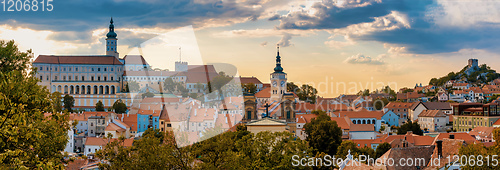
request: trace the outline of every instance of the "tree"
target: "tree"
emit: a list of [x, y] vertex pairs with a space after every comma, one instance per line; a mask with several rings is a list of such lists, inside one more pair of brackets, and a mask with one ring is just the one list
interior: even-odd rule
[[[29, 62], [32, 57], [31, 51], [25, 52], [20, 52], [13, 41], [6, 42], [0, 40], [0, 149], [0, 169], [63, 169], [66, 162], [64, 159], [63, 151], [67, 142], [67, 132], [69, 129], [68, 114], [62, 114], [56, 112], [57, 108], [56, 103], [61, 102], [60, 98], [53, 98], [54, 94], [49, 94], [49, 92], [45, 87], [38, 85], [39, 79], [35, 78], [36, 68], [31, 67]], [[56, 113], [50, 114], [44, 115], [44, 113]]]
[[139, 91], [140, 87], [138, 83], [134, 81], [131, 81], [127, 83], [127, 88], [129, 91], [127, 92], [133, 91], [131, 92], [135, 92]]
[[164, 90], [165, 90], [170, 93], [174, 93], [176, 88], [176, 84], [178, 84], [174, 82], [172, 78], [168, 78], [166, 79], [165, 80], [163, 86], [164, 86]]
[[122, 103], [124, 102], [120, 99], [119, 99], [116, 101], [115, 102], [112, 107], [115, 113], [122, 114], [122, 113], [126, 113], [127, 109], [127, 107], [125, 103]]
[[53, 101], [54, 113], [58, 113], [62, 112], [62, 105], [61, 101], [62, 101], [61, 93], [56, 91], [57, 92], [55, 92], [51, 94], [50, 93], [50, 98], [54, 100]]
[[300, 88], [292, 82], [288, 82], [287, 85], [287, 90], [288, 92], [292, 92], [296, 94], [300, 92]]
[[303, 84], [300, 89], [299, 93], [297, 93], [297, 97], [298, 96], [300, 100], [305, 101], [312, 103], [315, 103], [317, 95], [317, 90], [313, 87], [309, 85], [305, 84]]
[[188, 151], [189, 147], [179, 148], [176, 144], [175, 138], [171, 132], [161, 132], [157, 129], [150, 128], [145, 131], [141, 139], [135, 140], [132, 146], [128, 147], [123, 147], [124, 138], [110, 142], [101, 150], [96, 153], [97, 157], [104, 160], [108, 160], [109, 164], [103, 163], [99, 164], [99, 169], [193, 169], [193, 161], [194, 159]]
[[246, 83], [248, 84], [243, 84], [243, 85], [242, 89], [243, 88], [245, 93], [249, 93], [254, 94], [257, 92], [257, 88], [255, 84], [251, 83]]
[[105, 111], [103, 103], [99, 100], [96, 104], [95, 107], [96, 111]]
[[383, 143], [378, 145], [375, 151], [375, 155], [377, 159], [378, 158], [384, 154], [389, 150], [391, 149], [391, 145], [389, 143], [385, 142]]
[[74, 107], [74, 105], [75, 101], [73, 97], [67, 94], [66, 94], [63, 99], [64, 107], [67, 111], [68, 109], [68, 112], [73, 112], [72, 107]]
[[405, 134], [409, 131], [412, 131], [413, 134], [422, 135], [423, 135], [423, 131], [421, 130], [420, 125], [416, 122], [408, 121], [408, 122], [404, 124], [400, 127], [398, 128], [397, 133], [398, 134]]
[[352, 141], [346, 140], [347, 141], [342, 141], [342, 142], [338, 148], [338, 149], [336, 153], [336, 158], [340, 158], [345, 159], [349, 152], [350, 150], [350, 154], [353, 155], [354, 158], [358, 158], [359, 156], [359, 150], [357, 146], [357, 144]]
[[144, 93], [141, 95], [143, 99], [147, 97], [152, 97], [156, 96], [152, 93], [148, 91], [149, 92]]
[[389, 102], [389, 100], [385, 98], [378, 98], [374, 100], [373, 99], [373, 104], [375, 109], [378, 110], [382, 110]]
[[319, 152], [323, 152], [330, 155], [335, 155], [337, 152], [337, 148], [342, 142], [341, 135], [342, 137], [342, 132], [340, 128], [335, 121], [332, 121], [330, 117], [324, 113], [320, 113], [317, 117], [312, 119], [309, 123], [305, 124], [304, 128], [307, 135], [306, 140], [316, 153]]

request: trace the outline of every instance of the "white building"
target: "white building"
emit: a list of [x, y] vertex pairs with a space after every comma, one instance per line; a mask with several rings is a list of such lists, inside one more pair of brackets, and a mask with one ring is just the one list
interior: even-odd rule
[[421, 129], [425, 130], [426, 129], [431, 132], [441, 132], [446, 131], [446, 124], [449, 122], [447, 116], [442, 111], [438, 110], [424, 110], [419, 116], [418, 121], [419, 126], [420, 124]]

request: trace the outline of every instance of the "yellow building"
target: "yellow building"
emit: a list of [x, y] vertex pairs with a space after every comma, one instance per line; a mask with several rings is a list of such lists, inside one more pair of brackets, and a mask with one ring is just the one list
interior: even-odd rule
[[284, 120], [273, 119], [269, 118], [262, 118], [264, 119], [256, 120], [252, 121], [246, 124], [247, 128], [247, 130], [255, 134], [258, 133], [262, 131], [279, 132], [288, 131], [287, 124]]

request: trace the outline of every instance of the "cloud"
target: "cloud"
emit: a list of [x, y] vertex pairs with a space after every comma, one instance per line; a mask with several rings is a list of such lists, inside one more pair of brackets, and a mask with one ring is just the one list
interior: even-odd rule
[[110, 16], [114, 16], [116, 28], [133, 27], [151, 27], [174, 28], [180, 27], [188, 25], [192, 25], [196, 28], [211, 26], [225, 25], [255, 20], [266, 13], [266, 9], [285, 4], [285, 2], [280, 1], [276, 2], [248, 0], [222, 1], [220, 0], [193, 0], [171, 1], [142, 1], [120, 0], [103, 0], [90, 2], [86, 0], [72, 0], [70, 1], [53, 1], [54, 11], [38, 11], [35, 16], [33, 12], [15, 12], [11, 13], [7, 16], [0, 18], [0, 22], [6, 23], [12, 26], [21, 26], [39, 30], [66, 31], [78, 31], [82, 32], [100, 28], [107, 27]]
[[308, 10], [290, 12], [286, 16], [282, 16], [280, 20], [281, 22], [278, 28], [283, 29], [330, 29], [343, 28], [355, 24], [370, 22], [375, 21], [375, 17], [379, 17], [387, 15], [394, 11], [406, 11], [419, 9], [428, 4], [419, 1], [407, 0], [392, 0], [385, 2], [374, 0], [368, 0], [348, 1], [345, 3], [335, 3], [331, 0], [327, 0], [316, 3]]
[[366, 56], [361, 54], [357, 54], [347, 58], [348, 59], [344, 60], [345, 63], [356, 64], [362, 64], [375, 65], [379, 65], [386, 64], [380, 59], [382, 58], [371, 58], [370, 56]]
[[279, 44], [280, 47], [286, 47], [293, 46], [292, 42], [291, 44], [292, 35], [287, 33], [284, 33], [282, 38], [281, 38], [277, 44]]

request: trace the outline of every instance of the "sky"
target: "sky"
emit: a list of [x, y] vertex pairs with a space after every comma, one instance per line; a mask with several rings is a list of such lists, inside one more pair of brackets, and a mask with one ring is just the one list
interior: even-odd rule
[[315, 86], [322, 97], [335, 97], [341, 94], [351, 94], [367, 88], [373, 90], [389, 84], [394, 89], [405, 87], [413, 87], [416, 83], [426, 85], [431, 78], [443, 76], [452, 71], [459, 71], [466, 65], [469, 58], [478, 58], [480, 64], [485, 63], [495, 69], [500, 69], [500, 49], [498, 45], [500, 41], [500, 1], [435, 0], [321, 0], [184, 0], [180, 1], [146, 0], [102, 0], [98, 1], [76, 0], [67, 1], [53, 0], [53, 11], [1, 11], [0, 24], [0, 40], [15, 40], [21, 50], [32, 49], [36, 57], [41, 54], [97, 55], [105, 54], [105, 35], [108, 31], [110, 16], [114, 19], [115, 31], [118, 35], [118, 51], [121, 57], [127, 54], [142, 54], [153, 67], [174, 70], [173, 62], [178, 60], [180, 56], [191, 64], [223, 63], [233, 65], [238, 71], [236, 75], [245, 76], [255, 76], [265, 83], [269, 83], [269, 75], [275, 66], [276, 44], [280, 44], [280, 53], [284, 70], [288, 75], [288, 81], [298, 84], [309, 84]]

